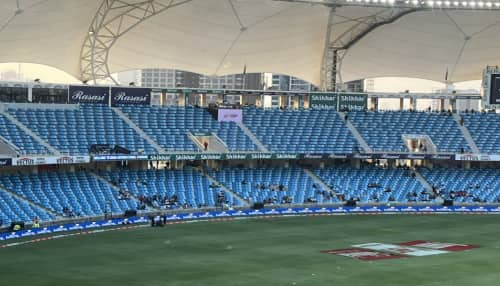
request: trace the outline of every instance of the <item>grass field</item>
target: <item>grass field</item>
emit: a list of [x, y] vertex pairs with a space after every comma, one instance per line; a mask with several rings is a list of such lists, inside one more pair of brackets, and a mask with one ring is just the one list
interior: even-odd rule
[[[167, 226], [163, 228], [142, 228], [71, 237], [8, 248], [0, 249], [0, 285], [72, 285], [139, 285], [143, 286], [156, 285], [340, 285], [392, 285], [461, 286], [500, 285], [500, 217], [494, 215], [484, 216], [449, 215], [421, 216], [407, 215], [288, 217], [268, 219], [254, 219], [219, 222], [205, 222]], [[479, 244], [480, 248], [464, 251], [431, 256], [377, 261], [363, 261], [319, 252], [326, 249], [347, 248], [353, 244], [370, 242], [395, 243], [420, 239], [444, 242]]]

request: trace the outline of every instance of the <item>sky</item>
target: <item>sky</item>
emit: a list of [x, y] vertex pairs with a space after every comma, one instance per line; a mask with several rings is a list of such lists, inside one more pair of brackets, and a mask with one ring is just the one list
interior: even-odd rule
[[[67, 84], [76, 83], [80, 83], [76, 78], [60, 70], [49, 66], [34, 64], [4, 63], [0, 65], [0, 81], [17, 81], [18, 78], [22, 81], [31, 81], [38, 78], [43, 82], [52, 83], [63, 83]], [[433, 92], [446, 88], [443, 83], [428, 80], [409, 78], [397, 78], [389, 77], [387, 78], [378, 78], [374, 79], [374, 87], [373, 91], [380, 92], [403, 92], [407, 90], [411, 92]], [[454, 84], [455, 90], [471, 90], [469, 89], [479, 90], [481, 82], [479, 80], [459, 83]], [[23, 76], [18, 76], [19, 71]]]

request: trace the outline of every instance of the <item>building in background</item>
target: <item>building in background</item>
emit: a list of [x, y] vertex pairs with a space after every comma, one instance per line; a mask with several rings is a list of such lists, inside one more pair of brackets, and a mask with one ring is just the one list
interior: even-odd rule
[[280, 74], [267, 73], [265, 77], [267, 81], [265, 85], [268, 89], [279, 90], [284, 90], [305, 91], [310, 91], [318, 89], [315, 86], [308, 82], [298, 78], [291, 76]]
[[153, 69], [143, 69], [139, 71], [138, 85], [145, 87], [156, 88], [166, 88], [183, 87], [198, 88], [200, 80], [200, 75], [195, 73], [177, 70], [167, 69], [159, 69], [155, 68]]
[[240, 74], [221, 76], [207, 76], [185, 71], [168, 69], [143, 69], [137, 72], [141, 75], [137, 78], [137, 84], [144, 87], [157, 88], [166, 88], [183, 87], [192, 88], [215, 89], [262, 89], [262, 74], [258, 73]]
[[343, 84], [340, 90], [342, 91], [349, 92], [365, 92], [365, 80], [357, 80], [353, 81], [347, 82]]

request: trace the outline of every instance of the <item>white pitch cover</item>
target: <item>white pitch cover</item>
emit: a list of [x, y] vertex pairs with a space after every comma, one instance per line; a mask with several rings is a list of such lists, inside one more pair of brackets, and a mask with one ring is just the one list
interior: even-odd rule
[[394, 244], [372, 243], [368, 243], [364, 244], [352, 245], [354, 247], [372, 250], [379, 251], [411, 256], [423, 256], [436, 255], [441, 254], [448, 253], [448, 251], [432, 249], [424, 249], [415, 247], [403, 246]]

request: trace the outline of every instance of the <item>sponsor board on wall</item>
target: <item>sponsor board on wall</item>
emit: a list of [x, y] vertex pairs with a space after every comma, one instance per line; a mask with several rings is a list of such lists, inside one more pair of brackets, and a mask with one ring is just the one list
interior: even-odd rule
[[224, 109], [220, 108], [219, 110], [218, 108], [218, 113], [217, 120], [220, 122], [233, 122], [240, 123], [242, 122], [243, 114], [242, 109]]
[[[432, 206], [428, 207], [422, 206], [378, 206], [375, 213], [369, 210], [375, 210], [373, 206], [363, 206], [361, 207], [329, 207], [289, 208], [278, 207], [271, 209], [265, 209], [255, 210], [251, 209], [235, 210], [200, 212], [191, 212], [171, 214], [166, 215], [166, 220], [170, 222], [174, 222], [198, 219], [234, 218], [262, 216], [267, 217], [271, 216], [322, 215], [370, 214], [378, 214], [413, 213], [411, 214], [423, 213], [428, 214], [431, 208], [435, 214], [443, 214], [452, 212], [464, 214], [481, 213], [500, 214], [500, 207], [496, 206], [471, 206], [465, 207], [470, 211], [466, 212], [459, 211], [464, 207], [448, 207]], [[419, 253], [423, 253], [428, 250], [437, 250], [445, 252], [460, 251], [480, 247], [476, 245], [437, 242], [433, 241], [419, 240], [394, 244], [377, 243], [378, 250], [350, 246], [353, 248], [334, 250], [326, 250], [321, 252], [332, 254], [342, 253], [350, 257], [356, 256], [359, 257], [366, 256], [371, 259], [359, 259], [364, 260], [383, 259], [407, 257], [412, 257], [405, 253], [407, 248], [419, 249]], [[128, 224], [146, 223], [149, 221], [147, 217], [138, 217], [134, 218], [92, 221], [88, 221], [77, 224], [72, 223], [68, 224], [50, 226], [39, 229], [0, 233], [0, 241], [23, 237], [29, 234], [24, 234], [31, 231], [36, 235], [55, 233], [73, 229], [89, 229]], [[393, 252], [385, 251], [393, 249], [399, 250]], [[375, 245], [371, 243], [367, 245]], [[379, 245], [387, 245], [384, 247]]]
[[130, 105], [151, 105], [151, 93], [152, 89], [148, 88], [135, 88], [115, 87], [111, 87], [111, 106]]
[[[441, 160], [455, 160], [456, 154], [420, 154], [398, 153], [349, 153], [318, 154], [304, 153], [266, 153], [262, 152], [250, 153], [207, 153], [197, 152], [195, 153], [180, 153], [162, 154], [140, 155], [99, 155], [93, 156], [93, 161], [107, 161], [130, 160], [176, 161], [191, 160], [245, 160], [268, 159], [349, 159], [353, 158], [362, 159], [403, 159], [420, 160], [424, 159]], [[208, 136], [208, 133], [199, 134], [194, 133], [195, 136]], [[495, 158], [495, 156], [490, 156], [490, 158]]]
[[338, 106], [338, 95], [335, 93], [327, 93], [323, 94], [311, 94], [310, 97], [310, 107], [313, 109], [332, 109], [337, 110]]
[[0, 167], [3, 166], [11, 166], [12, 164], [12, 159], [10, 158], [0, 158]]
[[55, 156], [39, 157], [35, 157], [23, 156], [25, 157], [13, 158], [11, 162], [13, 166], [23, 166], [46, 165], [52, 165], [71, 164], [90, 163], [90, 156]]
[[109, 104], [109, 87], [91, 86], [80, 86], [71, 85], [69, 88], [69, 103], [83, 103], [104, 104]]
[[460, 161], [500, 161], [500, 155], [477, 154], [476, 154], [456, 154], [455, 156], [455, 160]]
[[367, 108], [368, 96], [367, 94], [359, 93], [339, 93], [338, 96], [339, 106], [339, 110], [341, 111], [345, 110], [352, 111], [359, 111], [366, 110]]

